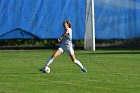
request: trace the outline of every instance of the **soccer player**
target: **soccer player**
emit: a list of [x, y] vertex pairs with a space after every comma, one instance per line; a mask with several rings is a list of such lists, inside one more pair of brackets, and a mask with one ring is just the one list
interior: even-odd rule
[[54, 60], [54, 59], [65, 51], [67, 52], [73, 62], [79, 66], [83, 72], [87, 72], [86, 68], [82, 65], [80, 61], [76, 59], [74, 52], [73, 46], [72, 43], [72, 26], [70, 21], [68, 20], [66, 20], [63, 22], [64, 30], [65, 28], [64, 32], [60, 38], [58, 38], [58, 42], [61, 42], [60, 46], [49, 59], [46, 63], [45, 66], [46, 67], [41, 68], [40, 71], [45, 73], [45, 68], [48, 67], [49, 67], [49, 66]]

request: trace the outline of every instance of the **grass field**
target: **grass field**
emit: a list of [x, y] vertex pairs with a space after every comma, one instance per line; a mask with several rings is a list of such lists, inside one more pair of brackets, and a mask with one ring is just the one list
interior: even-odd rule
[[76, 65], [72, 63], [68, 55], [65, 53], [57, 58], [54, 62], [50, 67], [51, 69], [51, 73], [49, 74], [44, 74], [39, 72], [38, 69], [44, 65], [45, 60], [49, 58], [50, 56], [54, 51], [55, 50], [1, 50], [0, 53], [0, 93], [140, 93], [140, 50], [98, 50], [95, 52], [79, 50], [75, 51], [77, 57], [83, 64], [87, 69], [89, 73], [83, 73]]

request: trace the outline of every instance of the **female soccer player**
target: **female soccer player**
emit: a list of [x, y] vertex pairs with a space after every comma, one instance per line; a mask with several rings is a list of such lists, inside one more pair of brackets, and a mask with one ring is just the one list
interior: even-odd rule
[[83, 66], [79, 60], [77, 60], [75, 56], [73, 47], [72, 42], [72, 26], [69, 20], [65, 20], [63, 23], [64, 28], [65, 30], [61, 37], [59, 39], [58, 37], [58, 42], [61, 42], [61, 45], [60, 46], [49, 59], [46, 63], [45, 66], [46, 67], [41, 68], [40, 71], [45, 73], [45, 68], [48, 67], [49, 67], [49, 66], [53, 61], [54, 59], [65, 51], [67, 52], [73, 62], [79, 66], [83, 72], [87, 72], [86, 68], [84, 67]]

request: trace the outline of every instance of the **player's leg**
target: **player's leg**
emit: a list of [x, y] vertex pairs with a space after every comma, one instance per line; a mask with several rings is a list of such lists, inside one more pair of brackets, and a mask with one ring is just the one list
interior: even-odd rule
[[45, 65], [45, 67], [44, 67], [38, 70], [40, 70], [40, 71], [45, 73], [44, 69], [50, 65], [56, 57], [63, 53], [63, 50], [61, 48], [57, 48], [59, 49], [55, 51], [53, 55], [49, 58]]
[[67, 52], [69, 55], [72, 61], [76, 64], [81, 68], [83, 72], [87, 72], [86, 68], [84, 67], [80, 61], [76, 59], [74, 52], [74, 50], [72, 49], [68, 49]]
[[49, 59], [46, 63], [45, 66], [49, 66], [53, 61], [56, 57], [63, 53], [63, 51], [60, 47], [59, 49], [54, 52], [54, 53]]
[[75, 54], [71, 54], [70, 56], [71, 60], [75, 63], [82, 69], [83, 69], [83, 66], [80, 61], [76, 59]]

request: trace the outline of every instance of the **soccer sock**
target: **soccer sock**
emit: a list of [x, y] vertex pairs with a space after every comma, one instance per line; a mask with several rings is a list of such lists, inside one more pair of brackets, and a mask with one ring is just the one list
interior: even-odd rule
[[49, 66], [53, 61], [55, 59], [51, 57], [52, 58], [48, 58], [50, 59], [46, 62], [45, 66]]
[[76, 60], [73, 61], [82, 69], [84, 68], [80, 61]]

